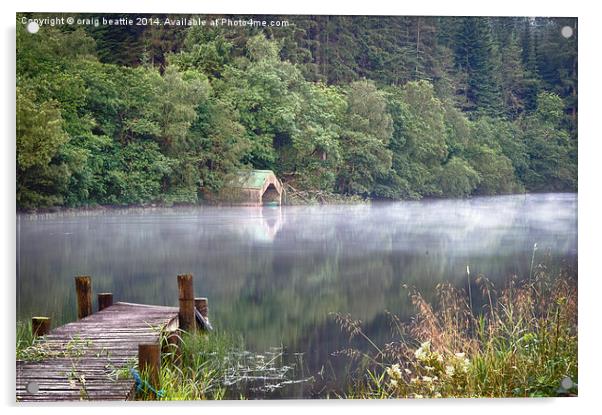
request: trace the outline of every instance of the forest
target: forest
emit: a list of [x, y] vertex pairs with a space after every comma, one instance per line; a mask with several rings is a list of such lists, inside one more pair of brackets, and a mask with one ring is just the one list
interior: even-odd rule
[[[17, 15], [16, 56], [16, 201], [18, 210], [60, 207], [196, 204], [222, 188], [234, 174], [245, 169], [269, 169], [294, 189], [365, 198], [393, 200], [554, 191], [577, 191], [577, 18], [475, 17], [253, 16], [257, 18], [288, 20], [289, 26], [261, 28], [250, 27], [80, 26], [42, 26], [37, 34], [28, 33], [20, 18], [40, 15]], [[572, 36], [561, 36], [562, 27], [572, 27]]]

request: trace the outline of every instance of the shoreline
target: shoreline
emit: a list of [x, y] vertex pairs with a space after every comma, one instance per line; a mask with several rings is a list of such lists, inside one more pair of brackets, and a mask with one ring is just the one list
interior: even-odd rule
[[[134, 210], [149, 211], [157, 209], [179, 209], [194, 208], [217, 207], [268, 207], [267, 205], [249, 206], [237, 204], [219, 203], [205, 201], [197, 203], [187, 203], [167, 204], [161, 203], [143, 204], [121, 205], [104, 205], [73, 207], [67, 207], [59, 206], [26, 210], [16, 209], [15, 214], [19, 216], [37, 215], [70, 214], [128, 211]], [[564, 191], [557, 191], [553, 192], [532, 192], [512, 193], [489, 195], [472, 195], [465, 197], [426, 197], [419, 199], [373, 199], [367, 198], [363, 199], [358, 196], [349, 196], [345, 195], [331, 194], [334, 198], [321, 202], [316, 200], [304, 201], [298, 199], [291, 203], [288, 201], [279, 206], [290, 206], [347, 205], [380, 204], [406, 202], [427, 202], [447, 200], [468, 200], [480, 198], [485, 198], [511, 196], [523, 196], [549, 194], [571, 194], [578, 195], [578, 191], [572, 192]]]

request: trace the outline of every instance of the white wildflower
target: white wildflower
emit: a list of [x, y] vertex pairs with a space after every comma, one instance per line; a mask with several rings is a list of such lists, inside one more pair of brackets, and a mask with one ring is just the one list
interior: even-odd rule
[[433, 378], [429, 376], [424, 376], [423, 375], [422, 380], [425, 382], [429, 383], [433, 382]]
[[420, 347], [415, 351], [415, 357], [419, 360], [425, 360], [430, 352], [430, 341], [429, 341], [422, 343]]
[[386, 369], [387, 374], [392, 378], [397, 379], [401, 378], [401, 372], [399, 364], [395, 364], [390, 367]]
[[447, 375], [449, 376], [453, 376], [455, 372], [455, 368], [453, 366], [449, 365], [447, 365], [445, 369]]
[[462, 368], [465, 373], [468, 372], [469, 366], [470, 368], [470, 363], [469, 359], [465, 358], [464, 358], [462, 362]]

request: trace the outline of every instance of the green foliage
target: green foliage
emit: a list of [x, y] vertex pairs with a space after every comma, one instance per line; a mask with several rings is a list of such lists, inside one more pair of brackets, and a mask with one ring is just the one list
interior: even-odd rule
[[[160, 375], [160, 389], [164, 392], [159, 398], [165, 400], [190, 400], [223, 399], [226, 390], [225, 379], [228, 373], [233, 370], [233, 366], [238, 362], [233, 359], [230, 364], [231, 356], [235, 356], [242, 348], [241, 340], [220, 332], [194, 334], [186, 333], [179, 334], [180, 349], [176, 349], [173, 344], [169, 344], [165, 338], [162, 339], [163, 347]], [[158, 398], [148, 390], [137, 391], [136, 400], [154, 400]], [[148, 382], [147, 374], [141, 373], [142, 378]]]
[[190, 143], [190, 156], [198, 173], [198, 182], [194, 184], [207, 191], [218, 191], [228, 175], [241, 167], [241, 160], [251, 151], [251, 144], [243, 126], [239, 123], [236, 110], [232, 109], [230, 105], [219, 98], [216, 94], [212, 94], [209, 100], [200, 104], [197, 108], [198, 118], [193, 124], [189, 133]]
[[121, 148], [117, 157], [115, 168], [106, 171], [111, 204], [142, 204], [159, 200], [162, 189], [162, 178], [171, 172], [169, 161], [160, 151], [158, 144], [153, 142], [134, 142], [126, 145]]
[[424, 196], [433, 196], [443, 194], [437, 177], [442, 173], [441, 166], [448, 154], [443, 104], [435, 95], [433, 86], [427, 81], [412, 81], [400, 88], [392, 89], [389, 95], [389, 104], [392, 108], [394, 130], [390, 146], [393, 153], [393, 161], [392, 166], [396, 179], [392, 182], [399, 184], [394, 187], [393, 194], [398, 193], [403, 197], [418, 198]]
[[26, 208], [30, 208], [40, 206], [44, 207], [60, 204], [64, 201], [61, 194], [66, 186], [67, 176], [65, 165], [58, 160], [58, 156], [60, 149], [69, 139], [62, 129], [63, 122], [57, 101], [44, 101], [38, 104], [34, 92], [18, 86], [16, 94], [17, 128], [17, 205]]
[[340, 138], [342, 121], [347, 105], [344, 97], [338, 89], [321, 84], [306, 83], [301, 88], [301, 106], [296, 131], [293, 135], [290, 168], [295, 174], [294, 184], [306, 189], [334, 190], [336, 174], [340, 167], [342, 154]]
[[501, 50], [501, 60], [500, 69], [501, 77], [502, 97], [507, 114], [511, 119], [516, 117], [525, 110], [525, 90], [527, 87], [527, 75], [523, 66], [521, 58], [521, 50], [517, 34], [511, 34], [507, 43]]
[[228, 41], [216, 30], [210, 30], [197, 26], [193, 26], [188, 30], [184, 45], [185, 53], [172, 54], [168, 60], [170, 64], [175, 65], [182, 70], [195, 69], [211, 78], [220, 78], [225, 66], [231, 62], [232, 43]]
[[464, 197], [472, 193], [482, 180], [482, 176], [464, 159], [457, 157], [452, 157], [447, 163], [443, 165], [442, 170], [439, 176], [439, 184], [441, 188], [442, 194], [448, 195], [452, 197]]
[[337, 180], [339, 190], [344, 193], [369, 195], [377, 179], [386, 175], [391, 167], [391, 153], [387, 146], [390, 140], [392, 132], [392, 118], [386, 110], [386, 101], [382, 92], [378, 91], [374, 83], [367, 81], [357, 81], [350, 84], [346, 91], [347, 107], [343, 122], [345, 127], [341, 135], [341, 144], [343, 151], [343, 165]]
[[219, 28], [189, 27], [171, 31], [160, 28], [74, 28], [43, 27], [38, 36], [29, 35], [21, 24], [17, 25], [17, 204], [19, 209], [109, 204], [196, 203], [220, 189], [238, 170], [251, 168], [270, 169], [298, 192], [318, 195], [329, 194], [394, 199], [430, 197], [460, 197], [521, 191], [573, 191], [577, 189], [576, 92], [576, 34], [568, 40], [558, 34], [563, 25], [575, 26], [573, 19], [297, 16], [294, 25], [280, 30], [248, 28], [233, 32]]
[[467, 110], [489, 115], [495, 115], [499, 114], [502, 102], [500, 88], [496, 73], [498, 69], [495, 58], [495, 47], [488, 18], [477, 17], [471, 18], [463, 18], [462, 26], [458, 34], [456, 49], [456, 64], [460, 70], [465, 72], [467, 76], [465, 95], [468, 102]]
[[485, 195], [510, 193], [518, 189], [514, 180], [514, 172], [510, 160], [506, 157], [490, 147], [483, 145], [476, 144], [467, 151], [470, 160], [470, 164], [477, 173], [480, 179], [476, 188], [475, 193]]
[[250, 59], [240, 59], [240, 67], [226, 67], [223, 81], [218, 84], [217, 89], [224, 99], [236, 109], [251, 145], [249, 153], [244, 157], [244, 161], [259, 169], [272, 169], [280, 174], [276, 161], [283, 150], [291, 144], [292, 135], [296, 132], [295, 119], [300, 110], [300, 100], [296, 89], [303, 80], [300, 71], [290, 63], [281, 61], [278, 57], [277, 46], [268, 41], [262, 34], [249, 39], [247, 46]]
[[576, 144], [567, 131], [560, 126], [564, 116], [564, 104], [561, 98], [553, 93], [543, 92], [538, 95], [537, 102], [537, 109], [535, 113], [520, 120], [520, 124], [523, 131], [525, 146], [529, 155], [528, 167], [523, 178], [527, 190], [540, 191], [547, 189], [563, 191], [576, 190], [577, 184], [576, 157]]
[[48, 164], [56, 154], [60, 146], [69, 140], [61, 129], [63, 121], [56, 102], [48, 101], [37, 104], [34, 92], [17, 87], [16, 95], [17, 99], [17, 116], [19, 120], [17, 127], [17, 165], [19, 170], [24, 170], [36, 166], [43, 166]]
[[33, 334], [31, 322], [30, 321], [26, 322], [18, 321], [16, 327], [16, 354], [18, 358], [22, 357], [27, 349], [35, 343], [35, 338]]
[[465, 155], [476, 172], [479, 174], [480, 180], [475, 192], [478, 194], [500, 194], [509, 193], [520, 190], [516, 178], [514, 169], [511, 160], [503, 154], [500, 144], [501, 140], [499, 136], [503, 134], [502, 123], [495, 120], [491, 120], [487, 118], [482, 118], [473, 124], [472, 139], [468, 144], [465, 151]]
[[185, 142], [190, 128], [197, 116], [196, 109], [199, 103], [208, 98], [209, 86], [205, 76], [198, 72], [191, 70], [181, 73], [174, 67], [169, 66], [160, 79], [159, 89], [157, 94], [159, 98], [156, 109], [157, 123], [160, 129], [159, 136], [162, 147], [166, 149], [168, 154], [177, 154], [187, 147]]

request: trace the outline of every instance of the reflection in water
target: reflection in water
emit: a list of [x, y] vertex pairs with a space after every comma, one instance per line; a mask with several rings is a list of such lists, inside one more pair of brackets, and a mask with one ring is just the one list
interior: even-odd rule
[[248, 217], [248, 224], [238, 228], [241, 238], [247, 238], [257, 243], [269, 243], [273, 242], [278, 232], [282, 229], [283, 221], [282, 209], [280, 205], [260, 207], [248, 207], [244, 209]]
[[[473, 275], [484, 274], [499, 285], [514, 274], [521, 278], [528, 275], [534, 242], [539, 244], [535, 260], [557, 265], [576, 266], [577, 257], [576, 194], [540, 194], [452, 200], [386, 203], [367, 205], [273, 207], [211, 207], [114, 210], [73, 214], [18, 215], [18, 319], [28, 319], [35, 314], [50, 315], [57, 324], [75, 319], [73, 275], [92, 274], [94, 292], [111, 291], [117, 300], [177, 306], [176, 274], [190, 272], [195, 274], [195, 294], [209, 297], [212, 317], [217, 326], [229, 331], [242, 333], [249, 348], [260, 352], [281, 346], [289, 353], [304, 352], [304, 376], [312, 376], [322, 369], [341, 379], [344, 373], [343, 362], [331, 354], [348, 345], [329, 312], [348, 312], [365, 323], [370, 335], [378, 340], [385, 337], [390, 330], [383, 311], [388, 310], [407, 318], [412, 308], [400, 284], [415, 285], [428, 299], [437, 283], [447, 281], [465, 289], [467, 264]], [[278, 392], [280, 396], [311, 396], [311, 387], [301, 384]]]

